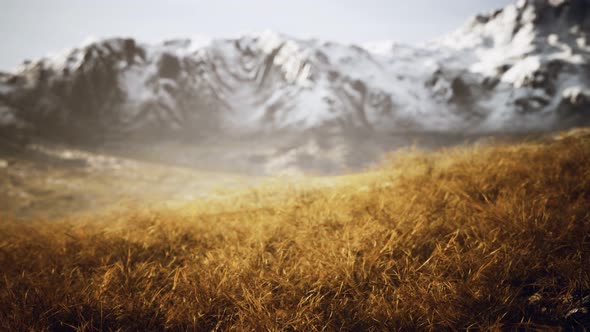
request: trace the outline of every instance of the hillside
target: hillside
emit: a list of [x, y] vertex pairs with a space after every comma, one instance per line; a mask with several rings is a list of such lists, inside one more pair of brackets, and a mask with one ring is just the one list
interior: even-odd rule
[[590, 195], [590, 137], [586, 129], [516, 144], [498, 144], [485, 147], [472, 146], [431, 153], [412, 151], [395, 153], [380, 168], [360, 174], [331, 178], [300, 187], [270, 186], [220, 199], [202, 199], [178, 208], [122, 212], [104, 216], [73, 217], [55, 221], [12, 222], [5, 218], [0, 224], [0, 284], [0, 329], [9, 331], [24, 330], [140, 330], [144, 331], [179, 330], [451, 330], [580, 329], [590, 327]]
[[190, 168], [163, 162], [159, 160], [133, 159], [91, 151], [78, 150], [58, 145], [40, 144], [10, 150], [0, 144], [0, 213], [0, 217], [10, 217], [22, 219], [39, 218], [54, 219], [58, 217], [92, 213], [97, 214], [132, 206], [136, 209], [144, 209], [149, 207], [177, 205], [202, 197], [215, 197], [235, 190], [248, 188], [265, 181], [262, 177], [241, 175], [225, 172]]

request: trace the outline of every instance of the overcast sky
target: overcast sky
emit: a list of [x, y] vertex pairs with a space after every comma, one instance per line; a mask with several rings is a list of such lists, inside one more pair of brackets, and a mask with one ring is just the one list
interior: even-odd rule
[[244, 32], [269, 29], [299, 37], [312, 37], [348, 43], [357, 43], [375, 40], [392, 40], [409, 43], [425, 42], [453, 30], [474, 14], [502, 7], [517, 0], [345, 0], [159, 0], [0, 0], [0, 37], [2, 45], [0, 56], [0, 70], [11, 70], [25, 59], [32, 59], [79, 45], [89, 38], [98, 38], [118, 36], [133, 37], [143, 41], [155, 42], [167, 39], [202, 35], [212, 37], [232, 37]]

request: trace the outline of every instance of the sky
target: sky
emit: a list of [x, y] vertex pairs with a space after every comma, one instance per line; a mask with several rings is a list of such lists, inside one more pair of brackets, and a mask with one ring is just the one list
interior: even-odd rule
[[460, 27], [470, 16], [502, 7], [517, 0], [337, 0], [159, 0], [0, 0], [0, 70], [9, 71], [26, 59], [34, 59], [77, 46], [89, 40], [110, 37], [132, 37], [145, 42], [157, 42], [168, 39], [194, 37], [224, 38], [238, 36], [243, 33], [270, 30], [301, 38], [316, 38], [346, 43], [361, 43], [369, 41], [388, 40], [412, 44], [426, 42]]

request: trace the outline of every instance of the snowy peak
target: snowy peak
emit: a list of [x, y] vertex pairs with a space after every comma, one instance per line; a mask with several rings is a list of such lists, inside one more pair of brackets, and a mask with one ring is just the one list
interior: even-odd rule
[[443, 40], [448, 47], [459, 48], [495, 48], [515, 44], [520, 46], [521, 56], [534, 51], [539, 51], [546, 47], [548, 38], [553, 39], [557, 36], [572, 44], [576, 44], [576, 40], [580, 38], [585, 39], [590, 31], [590, 2], [586, 0], [521, 0], [515, 4], [511, 4], [504, 8], [485, 14], [475, 16], [464, 26]]

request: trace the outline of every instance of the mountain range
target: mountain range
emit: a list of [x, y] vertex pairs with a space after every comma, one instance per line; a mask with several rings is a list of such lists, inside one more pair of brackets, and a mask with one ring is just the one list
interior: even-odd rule
[[147, 44], [128, 38], [106, 39], [69, 50], [63, 54], [25, 62], [11, 73], [0, 73], [0, 131], [25, 130], [41, 137], [50, 137], [79, 142], [96, 142], [141, 139], [178, 139], [196, 141], [220, 137], [237, 139], [283, 135], [329, 134], [338, 137], [363, 134], [388, 136], [415, 133], [436, 133], [452, 135], [482, 135], [498, 133], [523, 133], [590, 124], [590, 0], [521, 0], [502, 9], [474, 17], [457, 30], [429, 43], [411, 46], [388, 41], [349, 45], [314, 39], [304, 40], [269, 31], [244, 35], [237, 38], [202, 41], [176, 40]]

